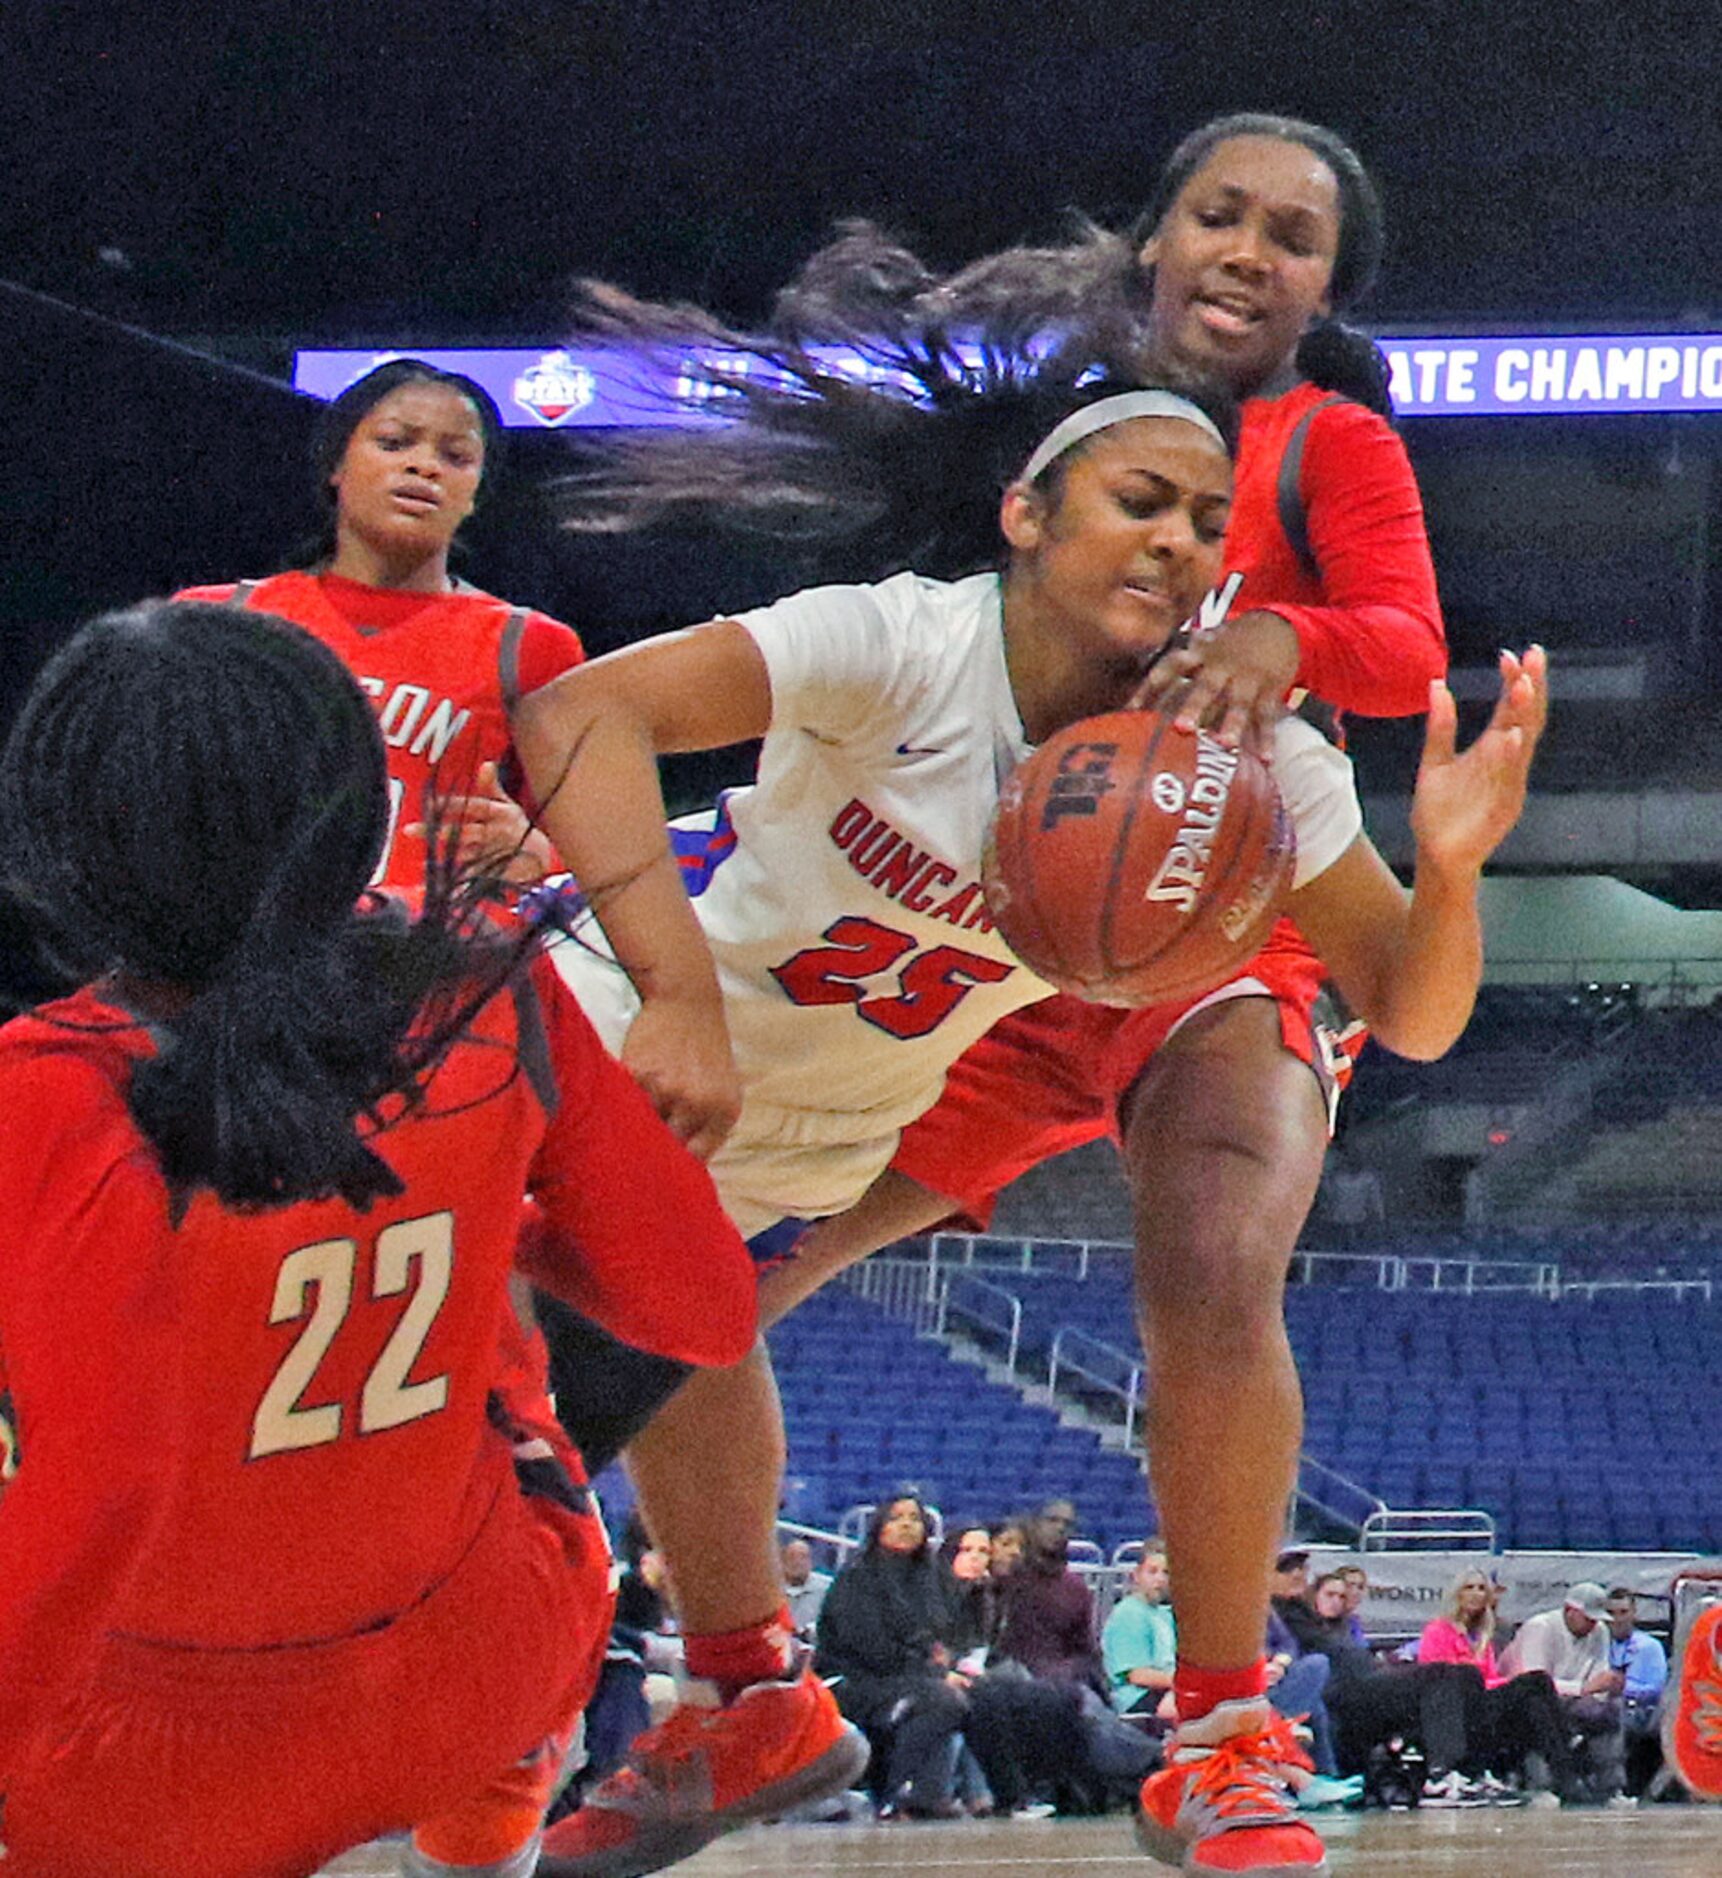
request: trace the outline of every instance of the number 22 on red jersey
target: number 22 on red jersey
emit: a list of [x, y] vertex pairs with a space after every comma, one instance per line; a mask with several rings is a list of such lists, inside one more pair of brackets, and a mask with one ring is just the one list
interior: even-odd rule
[[360, 1260], [358, 1240], [336, 1237], [303, 1245], [286, 1255], [278, 1269], [269, 1324], [304, 1323], [253, 1412], [249, 1457], [253, 1459], [328, 1444], [347, 1433], [374, 1434], [438, 1413], [448, 1403], [448, 1374], [407, 1382], [448, 1294], [452, 1272], [454, 1215], [447, 1210], [391, 1224], [377, 1235], [371, 1266], [372, 1298], [405, 1297], [393, 1329], [366, 1376], [355, 1414], [348, 1425], [348, 1403], [336, 1402], [300, 1407], [349, 1317]]

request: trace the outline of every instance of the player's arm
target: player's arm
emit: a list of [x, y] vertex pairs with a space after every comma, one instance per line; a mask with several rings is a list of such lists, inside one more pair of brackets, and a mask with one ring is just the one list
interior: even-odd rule
[[720, 1204], [709, 1174], [673, 1136], [631, 1076], [605, 1049], [573, 997], [542, 959], [533, 972], [558, 1097], [528, 1177], [538, 1210], [518, 1244], [517, 1263], [533, 1280], [634, 1349], [696, 1365], [727, 1366], [747, 1355], [757, 1335], [757, 1290], [752, 1260]]
[[[151, 1252], [171, 1242], [161, 1181], [132, 1161], [93, 1166], [66, 1146], [63, 1130], [51, 1159], [40, 1161], [34, 1143], [18, 1140], [5, 1159], [17, 1171], [35, 1161], [42, 1175], [0, 1181], [0, 1310], [11, 1382], [29, 1433], [29, 1457], [6, 1489], [0, 1524], [0, 1764], [0, 1792], [89, 1670], [174, 1492], [180, 1455], [183, 1361], [172, 1272]], [[26, 1088], [8, 1077], [0, 1085], [0, 1104], [20, 1131], [53, 1116], [59, 1097], [34, 1077]], [[87, 1106], [87, 1089], [69, 1095]]]
[[734, 621], [721, 621], [649, 641], [580, 666], [521, 700], [512, 720], [518, 750], [550, 839], [579, 879], [616, 954], [643, 1000], [622, 1055], [676, 1133], [698, 1153], [713, 1152], [739, 1114], [740, 1098], [713, 962], [681, 883], [665, 832], [666, 812], [655, 760], [661, 754], [715, 748], [763, 736], [771, 721], [771, 687], [764, 659], [746, 628]]
[[1522, 812], [1530, 763], [1547, 713], [1546, 660], [1534, 646], [1521, 662], [1508, 652], [1501, 655], [1502, 689], [1489, 725], [1462, 755], [1455, 751], [1455, 705], [1444, 683], [1432, 684], [1423, 756], [1412, 803], [1415, 867], [1413, 890], [1406, 895], [1367, 836], [1359, 834], [1339, 860], [1294, 893], [1289, 910], [1353, 1008], [1386, 1047], [1409, 1058], [1434, 1059], [1451, 1047], [1469, 1019], [1482, 971], [1482, 936], [1477, 902], [1481, 870]]

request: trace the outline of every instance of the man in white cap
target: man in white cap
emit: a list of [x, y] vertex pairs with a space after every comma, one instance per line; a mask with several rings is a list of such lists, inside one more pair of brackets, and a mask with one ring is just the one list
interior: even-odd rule
[[1606, 1591], [1589, 1580], [1570, 1585], [1562, 1606], [1533, 1616], [1522, 1624], [1501, 1665], [1508, 1677], [1538, 1670], [1549, 1674], [1574, 1732], [1584, 1734], [1589, 1789], [1599, 1801], [1609, 1801], [1624, 1790], [1624, 1745], [1618, 1677], [1609, 1668]]

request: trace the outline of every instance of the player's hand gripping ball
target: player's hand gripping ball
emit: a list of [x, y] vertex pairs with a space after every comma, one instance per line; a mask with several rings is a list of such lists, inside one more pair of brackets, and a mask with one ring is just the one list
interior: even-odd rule
[[986, 904], [1002, 936], [1023, 961], [1049, 982], [1091, 1002], [1138, 1007], [1197, 996], [1225, 982], [1260, 949], [1292, 889], [1295, 833], [1268, 768], [1247, 750], [1228, 750], [1204, 733], [1181, 731], [1161, 712], [1123, 711], [1078, 722], [1052, 736], [1012, 773], [1002, 789], [982, 871]]

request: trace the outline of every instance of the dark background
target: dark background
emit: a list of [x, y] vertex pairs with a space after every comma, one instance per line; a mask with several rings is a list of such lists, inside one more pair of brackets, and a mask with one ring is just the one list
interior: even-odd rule
[[[0, 277], [0, 401], [8, 439], [0, 486], [0, 715], [65, 625], [96, 606], [183, 583], [267, 571], [306, 527], [304, 404], [276, 386], [297, 343], [556, 339], [575, 275], [593, 272], [749, 319], [840, 214], [872, 215], [950, 264], [1017, 237], [1053, 234], [1067, 209], [1127, 217], [1179, 135], [1217, 111], [1268, 107], [1325, 120], [1355, 140], [1381, 185], [1389, 216], [1389, 261], [1364, 317], [1380, 325], [1722, 324], [1722, 15], [1714, 4], [1183, 6], [766, 0], [734, 7], [501, 0], [395, 6], [254, 0], [246, 7], [15, 3], [0, 11]], [[1412, 424], [1457, 654], [1471, 659], [1537, 631], [1562, 646], [1644, 645], [1683, 696], [1716, 691], [1719, 417]], [[653, 625], [766, 597], [778, 570], [683, 543], [625, 554], [557, 536], [543, 488], [562, 463], [556, 438], [515, 436], [513, 485], [475, 532], [470, 577], [573, 619], [597, 648]], [[200, 362], [198, 352], [254, 370], [256, 380]]]

